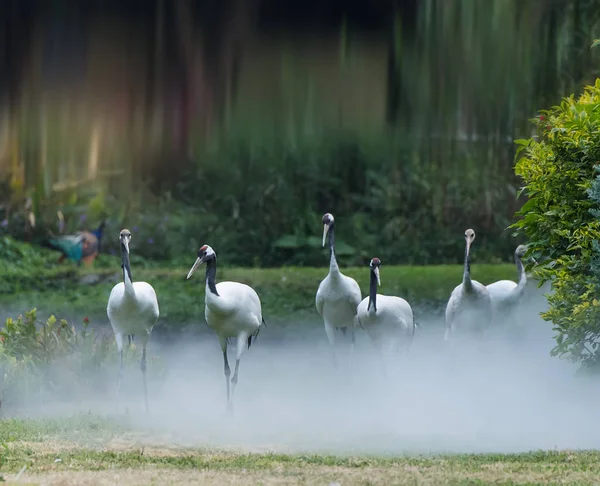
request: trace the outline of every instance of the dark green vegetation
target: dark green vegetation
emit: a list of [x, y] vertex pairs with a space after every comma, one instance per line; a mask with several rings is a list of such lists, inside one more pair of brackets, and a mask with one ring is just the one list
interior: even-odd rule
[[534, 272], [543, 281], [552, 281], [555, 292], [549, 299], [550, 307], [543, 318], [553, 322], [558, 332], [557, 345], [553, 352], [592, 365], [600, 362], [600, 351], [597, 338], [600, 333], [600, 282], [598, 273], [591, 266], [598, 257], [597, 241], [600, 237], [599, 201], [598, 182], [593, 184], [597, 175], [596, 167], [600, 158], [600, 80], [593, 86], [587, 87], [582, 96], [565, 98], [560, 105], [544, 111], [534, 121], [539, 131], [539, 137], [518, 141], [521, 150], [516, 169], [517, 174], [523, 179], [529, 200], [518, 213], [523, 217], [514, 226], [529, 239], [531, 255], [541, 260]]
[[587, 484], [599, 481], [600, 453], [593, 451], [542, 451], [519, 454], [499, 454], [379, 457], [348, 457], [306, 454], [291, 455], [274, 452], [221, 451], [204, 448], [183, 447], [167, 442], [160, 443], [148, 433], [127, 425], [127, 419], [113, 419], [87, 415], [61, 419], [30, 420], [4, 419], [0, 428], [0, 470], [7, 480], [27, 466], [23, 481], [61, 482], [74, 484], [86, 478], [85, 471], [95, 471], [95, 481], [120, 470], [128, 484], [147, 484], [153, 481], [189, 484], [200, 477], [211, 485], [234, 480], [238, 484], [289, 484], [339, 481], [343, 484], [537, 484], [555, 483], [568, 484]]
[[[282, 2], [281, 11], [266, 0], [229, 1], [207, 9], [206, 2], [154, 2], [122, 22], [99, 21], [93, 40], [98, 47], [81, 53], [90, 72], [104, 72], [108, 78], [130, 79], [128, 89], [92, 86], [84, 92], [68, 74], [61, 84], [66, 96], [48, 88], [49, 99], [44, 96], [45, 79], [22, 80], [17, 73], [41, 72], [47, 63], [60, 71], [72, 61], [69, 49], [48, 60], [44, 54], [29, 60], [27, 52], [47, 51], [33, 38], [12, 40], [23, 52], [14, 59], [23, 69], [5, 68], [23, 88], [11, 109], [4, 164], [6, 178], [2, 193], [8, 221], [7, 232], [20, 238], [41, 238], [47, 229], [57, 230], [56, 209], [64, 210], [68, 231], [96, 225], [101, 215], [108, 215], [107, 248], [115, 250], [117, 233], [124, 225], [133, 230], [139, 256], [166, 261], [179, 260], [203, 243], [211, 243], [223, 261], [236, 266], [318, 265], [322, 260], [318, 242], [321, 216], [327, 210], [338, 216], [339, 256], [354, 266], [377, 253], [388, 264], [426, 264], [457, 263], [462, 256], [462, 233], [468, 226], [477, 230], [479, 257], [488, 262], [509, 260], [516, 243], [506, 230], [522, 201], [516, 201], [517, 183], [513, 173], [514, 138], [528, 134], [527, 117], [594, 78], [598, 53], [579, 40], [591, 37], [598, 27], [598, 0], [568, 2], [525, 0], [490, 2], [424, 0], [417, 2], [338, 2], [322, 32], [312, 33], [313, 20], [325, 14], [314, 2]], [[121, 36], [136, 40], [118, 45], [125, 58], [117, 67], [92, 53], [116, 51], [111, 42]], [[294, 28], [264, 32], [264, 24], [283, 26], [295, 22]], [[43, 2], [36, 2], [39, 24], [46, 24]], [[63, 10], [53, 12], [59, 25], [69, 16]], [[30, 210], [36, 217], [36, 229], [26, 226]], [[14, 28], [15, 36], [28, 36], [27, 28]], [[98, 12], [81, 8], [81, 19]], [[198, 72], [214, 73], [197, 80]], [[100, 108], [90, 103], [96, 95]]]

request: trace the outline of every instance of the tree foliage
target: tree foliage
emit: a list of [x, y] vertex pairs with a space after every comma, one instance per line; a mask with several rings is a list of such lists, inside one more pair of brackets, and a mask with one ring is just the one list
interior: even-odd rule
[[557, 344], [551, 353], [588, 364], [600, 361], [599, 339], [600, 333], [600, 288], [597, 272], [593, 271], [592, 265], [596, 256], [597, 241], [600, 237], [600, 221], [593, 213], [600, 199], [599, 182], [594, 183], [596, 173], [595, 168], [600, 160], [600, 79], [594, 85], [586, 87], [583, 94], [577, 99], [572, 95], [563, 99], [560, 105], [544, 111], [534, 121], [538, 128], [538, 135], [528, 140], [518, 140], [516, 174], [522, 178], [528, 199], [517, 214], [523, 217], [513, 225], [530, 240], [530, 254], [539, 261], [534, 271], [542, 282], [551, 281], [553, 292], [549, 297], [549, 309], [542, 316], [545, 320], [553, 322], [557, 335]]

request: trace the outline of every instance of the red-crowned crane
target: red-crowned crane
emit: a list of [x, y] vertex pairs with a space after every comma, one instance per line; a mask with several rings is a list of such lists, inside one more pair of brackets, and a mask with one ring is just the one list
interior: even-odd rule
[[[255, 341], [264, 322], [262, 315], [261, 302], [256, 292], [250, 286], [241, 283], [228, 281], [215, 283], [217, 266], [216, 254], [210, 246], [204, 245], [198, 250], [197, 259], [186, 277], [188, 280], [201, 264], [206, 264], [205, 287], [205, 316], [208, 326], [217, 334], [223, 355], [227, 394], [227, 408], [231, 413], [233, 396], [238, 377], [240, 359], [246, 347], [250, 348], [251, 344]], [[227, 355], [227, 347], [230, 338], [235, 338], [237, 342], [236, 349], [236, 362], [235, 369], [231, 382], [232, 386], [230, 391], [230, 380], [231, 372]]]
[[356, 318], [357, 307], [361, 300], [361, 293], [358, 283], [353, 279], [341, 273], [335, 255], [335, 221], [332, 214], [326, 213], [322, 219], [324, 227], [322, 246], [324, 247], [328, 236], [330, 255], [329, 272], [318, 288], [315, 301], [318, 313], [322, 316], [327, 336], [332, 349], [333, 364], [337, 367], [337, 360], [334, 348], [336, 330], [340, 330], [345, 334], [348, 329], [351, 335], [351, 355], [354, 351]]
[[465, 246], [464, 269], [462, 282], [452, 292], [445, 311], [446, 330], [444, 339], [448, 340], [452, 334], [468, 332], [481, 335], [489, 326], [492, 316], [492, 308], [490, 295], [486, 287], [477, 281], [471, 279], [470, 270], [470, 250], [475, 237], [475, 232], [468, 228], [465, 232]]
[[123, 281], [115, 285], [110, 294], [107, 307], [107, 314], [114, 332], [120, 357], [118, 388], [119, 394], [123, 375], [123, 336], [128, 336], [131, 343], [132, 336], [137, 336], [142, 346], [141, 370], [143, 377], [143, 382], [146, 411], [148, 411], [147, 386], [146, 379], [146, 348], [153, 328], [159, 316], [159, 307], [156, 293], [153, 287], [146, 282], [138, 281], [134, 282], [131, 274], [129, 243], [131, 239], [131, 232], [127, 229], [122, 229], [119, 235], [121, 250]]

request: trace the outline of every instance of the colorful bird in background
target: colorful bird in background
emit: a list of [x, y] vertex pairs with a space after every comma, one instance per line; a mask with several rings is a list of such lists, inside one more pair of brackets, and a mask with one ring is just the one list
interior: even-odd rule
[[60, 236], [49, 238], [45, 241], [45, 245], [62, 253], [58, 261], [59, 264], [66, 258], [76, 262], [79, 266], [82, 262], [87, 265], [91, 265], [99, 253], [105, 225], [104, 219], [95, 231], [83, 231], [70, 235]]

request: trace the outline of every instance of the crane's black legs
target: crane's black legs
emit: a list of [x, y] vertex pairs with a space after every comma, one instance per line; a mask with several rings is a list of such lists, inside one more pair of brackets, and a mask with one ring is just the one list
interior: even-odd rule
[[[122, 342], [121, 340], [121, 345], [119, 346], [120, 362], [118, 374], [117, 393], [117, 409], [121, 408], [120, 407], [120, 394], [121, 386], [124, 374], [123, 353]], [[118, 342], [119, 345], [119, 339], [117, 342]]]
[[329, 341], [331, 350], [331, 354], [332, 364], [335, 370], [338, 366], [337, 357], [335, 351], [335, 335], [336, 329], [325, 321], [325, 331]]
[[352, 365], [354, 356], [355, 344], [355, 337], [354, 326], [350, 327], [351, 339], [350, 353], [349, 360], [350, 366]]
[[229, 410], [232, 411], [232, 406], [233, 396], [235, 389], [236, 386], [238, 382], [238, 376], [240, 360], [239, 357], [236, 361], [235, 369], [234, 374], [231, 380], [232, 385]]
[[144, 395], [145, 401], [146, 413], [148, 413], [149, 409], [148, 405], [147, 386], [146, 371], [147, 367], [146, 350], [146, 344], [144, 341], [141, 361], [141, 365], [140, 365], [142, 373], [143, 381]]
[[227, 351], [228, 342], [227, 338], [219, 336], [219, 340], [223, 355], [224, 367], [224, 371], [226, 384], [227, 396], [227, 411], [232, 412], [231, 396], [230, 383], [231, 370], [228, 362]]
[[224, 351], [223, 349], [224, 368], [224, 372], [226, 380], [227, 400], [227, 408], [230, 412], [232, 407], [231, 404], [230, 381], [229, 381], [231, 373], [230, 367], [228, 362], [227, 353], [226, 348]]
[[115, 337], [120, 357], [120, 362], [118, 374], [117, 389], [117, 410], [121, 409], [120, 408], [120, 393], [122, 381], [124, 375], [123, 352], [123, 337], [121, 334], [115, 333]]

